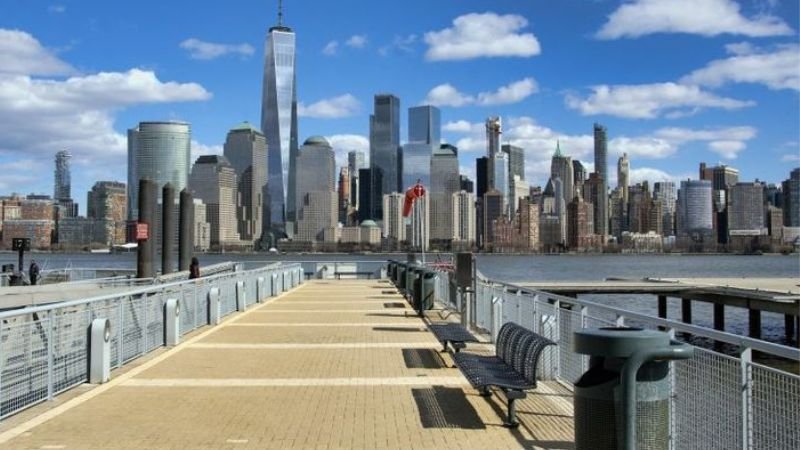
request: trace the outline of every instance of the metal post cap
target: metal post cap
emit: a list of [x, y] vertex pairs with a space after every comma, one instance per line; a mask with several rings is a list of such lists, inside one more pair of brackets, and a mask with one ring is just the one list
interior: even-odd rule
[[574, 332], [573, 349], [576, 353], [596, 356], [626, 358], [639, 350], [646, 349], [667, 348], [671, 345], [669, 333], [638, 328], [618, 327], [607, 327], [609, 328], [590, 329]]

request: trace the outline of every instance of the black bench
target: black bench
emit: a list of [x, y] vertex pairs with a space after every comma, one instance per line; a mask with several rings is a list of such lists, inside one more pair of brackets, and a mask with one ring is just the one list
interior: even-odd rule
[[434, 334], [437, 339], [443, 346], [442, 352], [447, 351], [448, 342], [456, 353], [461, 349], [465, 348], [467, 342], [479, 342], [477, 338], [459, 323], [451, 322], [428, 323], [428, 329]]
[[453, 360], [474, 388], [478, 389], [483, 397], [491, 396], [490, 386], [498, 387], [505, 395], [508, 401], [508, 416], [504, 423], [505, 427], [514, 428], [520, 425], [516, 418], [515, 400], [526, 398], [526, 391], [536, 387], [536, 373], [539, 360], [544, 349], [550, 345], [556, 344], [552, 341], [512, 322], [508, 322], [501, 327], [496, 342], [496, 356], [490, 356], [463, 352], [453, 353]]

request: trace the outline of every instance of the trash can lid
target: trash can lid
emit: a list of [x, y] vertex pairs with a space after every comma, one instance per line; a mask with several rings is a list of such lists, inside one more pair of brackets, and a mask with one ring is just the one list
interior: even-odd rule
[[640, 349], [666, 347], [670, 346], [670, 338], [669, 333], [638, 328], [620, 327], [607, 327], [609, 328], [589, 329], [574, 332], [573, 350], [577, 353], [595, 356], [627, 358]]

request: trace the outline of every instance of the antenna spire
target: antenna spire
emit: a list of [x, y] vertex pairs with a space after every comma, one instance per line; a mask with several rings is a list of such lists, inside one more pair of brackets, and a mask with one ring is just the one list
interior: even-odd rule
[[278, 0], [278, 26], [282, 26], [283, 13], [282, 8], [282, 0]]

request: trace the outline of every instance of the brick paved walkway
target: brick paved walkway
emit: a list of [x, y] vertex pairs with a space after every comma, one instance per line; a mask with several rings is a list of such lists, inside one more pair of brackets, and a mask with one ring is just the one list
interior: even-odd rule
[[487, 399], [478, 396], [456, 369], [447, 367], [438, 353], [439, 345], [398, 294], [385, 294], [390, 285], [377, 281], [356, 280], [306, 282], [301, 287], [197, 334], [189, 340], [121, 375], [115, 373], [112, 382], [88, 391], [19, 425], [0, 429], [0, 449], [251, 449], [276, 448], [329, 449], [416, 449], [573, 448], [571, 394], [555, 383], [544, 383], [517, 407], [522, 426], [512, 431], [501, 426], [506, 407], [502, 395]]

